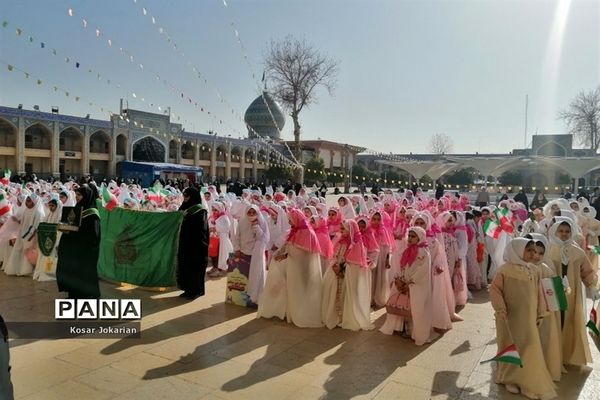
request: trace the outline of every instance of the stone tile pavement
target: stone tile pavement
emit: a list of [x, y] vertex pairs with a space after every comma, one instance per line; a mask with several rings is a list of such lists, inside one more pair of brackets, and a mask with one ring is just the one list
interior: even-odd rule
[[[27, 400], [104, 399], [150, 400], [159, 399], [351, 399], [519, 399], [492, 383], [493, 365], [478, 363], [495, 355], [494, 323], [486, 292], [479, 292], [461, 313], [465, 319], [434, 343], [419, 348], [400, 336], [385, 336], [377, 331], [353, 332], [337, 329], [300, 329], [278, 320], [256, 319], [254, 310], [224, 304], [225, 278], [207, 281], [207, 295], [192, 302], [186, 302], [176, 297], [180, 292], [154, 292], [102, 282], [101, 287], [104, 298], [126, 297], [141, 298], [144, 312], [142, 339], [11, 340], [12, 374], [17, 399]], [[0, 272], [0, 311], [7, 321], [47, 321], [53, 318], [55, 298], [60, 297], [53, 282], [46, 283], [34, 282], [29, 278], [8, 277]], [[582, 372], [571, 370], [559, 385], [560, 399], [600, 399], [600, 353], [593, 342], [594, 369]], [[371, 314], [378, 328], [384, 322], [384, 309]]]

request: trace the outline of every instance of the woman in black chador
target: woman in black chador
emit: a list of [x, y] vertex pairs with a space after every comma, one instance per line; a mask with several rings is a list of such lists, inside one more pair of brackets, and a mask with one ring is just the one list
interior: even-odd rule
[[206, 208], [202, 206], [200, 194], [195, 188], [188, 187], [183, 193], [183, 197], [184, 201], [179, 210], [184, 212], [184, 217], [181, 226], [179, 240], [177, 274], [177, 283], [179, 288], [184, 291], [180, 296], [192, 300], [205, 294], [205, 273], [207, 266], [209, 236], [208, 231], [208, 218]]
[[97, 267], [99, 254], [100, 236], [100, 219], [96, 204], [96, 198], [94, 190], [86, 184], [76, 189], [77, 207], [81, 207], [81, 224], [78, 231], [63, 232], [58, 248], [57, 281], [59, 291], [67, 291], [69, 298], [91, 299], [100, 297]]

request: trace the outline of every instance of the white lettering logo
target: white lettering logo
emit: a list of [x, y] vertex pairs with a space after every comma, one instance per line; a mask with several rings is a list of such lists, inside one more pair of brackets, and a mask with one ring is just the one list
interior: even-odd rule
[[138, 320], [142, 318], [142, 308], [140, 299], [103, 299], [99, 300], [93, 299], [55, 299], [55, 319], [60, 320], [68, 319], [73, 320], [77, 319], [86, 320]]

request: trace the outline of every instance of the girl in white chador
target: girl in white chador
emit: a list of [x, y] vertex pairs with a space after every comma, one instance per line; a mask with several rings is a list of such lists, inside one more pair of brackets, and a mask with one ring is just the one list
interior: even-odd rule
[[27, 258], [26, 253], [29, 249], [36, 245], [35, 240], [35, 234], [38, 226], [44, 217], [44, 210], [43, 210], [40, 197], [35, 194], [29, 194], [25, 201], [23, 215], [18, 236], [14, 241], [14, 245], [11, 252], [5, 267], [5, 273], [8, 275], [15, 275], [19, 276], [28, 275], [33, 272], [33, 265]]
[[233, 244], [234, 249], [236, 252], [236, 257], [239, 258], [241, 253], [251, 256], [247, 288], [246, 290], [250, 298], [253, 303], [258, 303], [261, 294], [265, 285], [266, 273], [266, 264], [265, 253], [267, 244], [269, 241], [269, 233], [267, 225], [257, 206], [253, 205], [248, 207], [244, 215], [239, 221], [239, 228]]
[[223, 275], [227, 269], [227, 261], [230, 255], [233, 251], [233, 245], [229, 236], [231, 229], [230, 219], [226, 213], [225, 204], [214, 200], [211, 207], [211, 221], [215, 224], [210, 228], [213, 234], [219, 238], [219, 250], [216, 264], [208, 274], [211, 276], [215, 277]]
[[398, 264], [393, 266], [393, 280], [392, 293], [386, 307], [388, 311], [386, 321], [379, 331], [385, 334], [391, 334], [395, 331], [409, 331], [416, 345], [422, 345], [432, 341], [437, 335], [432, 331], [431, 308], [431, 257], [429, 253], [425, 229], [417, 227], [410, 227], [407, 234], [407, 245]]
[[[291, 228], [285, 243], [277, 252], [272, 260], [264, 293], [259, 303], [258, 317], [270, 318], [276, 316], [282, 318], [285, 313], [288, 322], [292, 323], [299, 327], [321, 327], [321, 287], [322, 279], [320, 261], [320, 248], [316, 235], [301, 211], [297, 209], [289, 209], [288, 217]], [[281, 263], [274, 268], [276, 272], [271, 279], [273, 263]]]

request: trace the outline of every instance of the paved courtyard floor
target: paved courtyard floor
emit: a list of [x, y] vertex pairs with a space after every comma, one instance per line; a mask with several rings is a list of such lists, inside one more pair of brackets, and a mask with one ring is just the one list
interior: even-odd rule
[[[178, 291], [160, 293], [102, 283], [101, 290], [104, 298], [127, 297], [142, 298], [144, 313], [142, 339], [122, 339], [14, 340], [10, 343], [16, 398], [25, 400], [106, 399], [150, 400], [159, 399], [339, 399], [362, 398], [385, 399], [519, 399], [492, 383], [493, 364], [478, 364], [496, 353], [493, 315], [486, 291], [479, 292], [461, 313], [465, 320], [432, 344], [420, 347], [398, 336], [386, 336], [376, 331], [353, 332], [340, 329], [300, 329], [279, 320], [256, 319], [254, 310], [224, 304], [225, 278], [207, 281], [207, 295], [192, 302], [180, 300]], [[33, 282], [31, 278], [8, 277], [0, 272], [0, 311], [7, 321], [47, 321], [54, 317], [54, 298], [61, 297], [53, 282]], [[598, 399], [600, 391], [600, 354], [593, 342], [594, 368], [584, 372], [570, 370], [559, 386], [559, 399]], [[385, 310], [378, 310], [371, 315], [378, 328], [383, 323]]]

